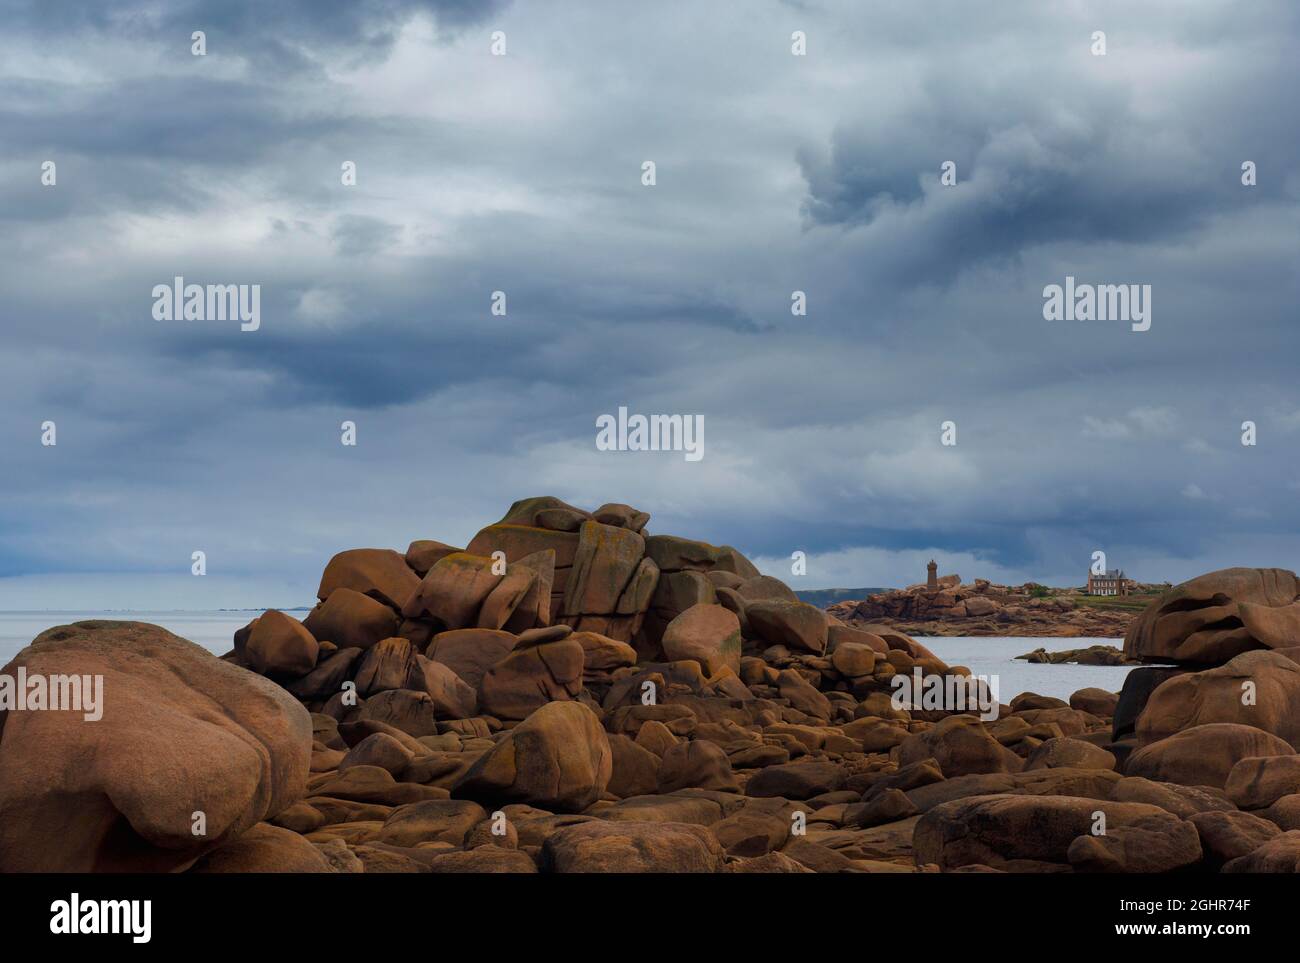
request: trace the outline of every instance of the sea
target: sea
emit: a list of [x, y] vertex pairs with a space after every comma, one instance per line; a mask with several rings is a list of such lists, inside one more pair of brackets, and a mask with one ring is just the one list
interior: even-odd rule
[[[1118, 692], [1130, 667], [1033, 664], [1014, 658], [1041, 647], [1051, 651], [1086, 647], [1097, 644], [1123, 645], [1120, 639], [1094, 638], [976, 637], [921, 637], [917, 638], [947, 664], [967, 666], [974, 675], [985, 677], [1003, 703], [1024, 691], [1066, 699], [1075, 691], [1091, 686]], [[53, 626], [89, 619], [127, 620], [154, 623], [219, 655], [230, 651], [234, 632], [262, 613], [261, 609], [242, 610], [174, 611], [0, 611], [0, 666], [4, 665], [39, 633]], [[307, 610], [289, 613], [301, 618]]]
[[[224, 610], [208, 611], [0, 611], [0, 665], [7, 664], [11, 658], [41, 632], [51, 627], [86, 620], [119, 620], [145, 622], [158, 625], [219, 655], [233, 649], [233, 633], [265, 610]], [[307, 614], [303, 611], [290, 613], [300, 618]]]
[[1122, 638], [1080, 637], [1076, 638], [1004, 637], [921, 637], [916, 639], [947, 664], [966, 666], [974, 675], [986, 677], [1000, 701], [1006, 703], [1019, 694], [1029, 692], [1068, 700], [1071, 694], [1083, 688], [1094, 687], [1113, 692], [1119, 691], [1132, 666], [1093, 666], [1062, 664], [1038, 664], [1015, 660], [1018, 656], [1043, 647], [1049, 652], [1086, 648], [1095, 645], [1108, 645], [1122, 648]]

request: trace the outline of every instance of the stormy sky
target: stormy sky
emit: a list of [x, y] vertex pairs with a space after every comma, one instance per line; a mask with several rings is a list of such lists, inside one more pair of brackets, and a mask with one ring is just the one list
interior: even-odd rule
[[[551, 494], [585, 507], [624, 501], [653, 513], [649, 529], [734, 545], [798, 588], [906, 584], [923, 579], [926, 559], [967, 578], [1081, 584], [1093, 550], [1142, 581], [1180, 580], [1225, 565], [1300, 567], [1300, 393], [1297, 388], [1300, 233], [1300, 8], [1287, 0], [1251, 2], [1019, 2], [487, 3], [408, 0], [119, 2], [0, 2], [0, 609], [193, 608], [309, 604], [323, 563], [337, 550], [434, 538], [461, 545], [520, 497]], [[1043, 289], [1070, 276], [1082, 283], [1151, 285], [1151, 330], [1135, 333], [1125, 321], [1044, 321]], [[618, 411], [703, 416], [705, 455], [597, 450], [596, 418]], [[152, 290], [180, 275], [189, 283], [261, 285], [260, 330], [221, 320], [154, 320]], [[791, 552], [808, 553], [808, 575], [790, 576]], [[208, 575], [190, 575], [193, 551], [206, 552]], [[791, 314], [791, 292], [806, 292], [807, 316]], [[356, 447], [339, 443], [345, 420], [357, 424]], [[496, 290], [507, 293], [506, 316], [489, 311]], [[793, 32], [805, 32], [807, 55], [791, 55]], [[1257, 445], [1241, 444], [1245, 420], [1257, 424]], [[956, 445], [941, 444], [942, 422], [956, 423]], [[42, 445], [43, 422], [56, 423], [57, 445]], [[356, 163], [356, 185], [340, 183], [343, 162]], [[940, 183], [944, 162], [956, 164], [956, 185]]]

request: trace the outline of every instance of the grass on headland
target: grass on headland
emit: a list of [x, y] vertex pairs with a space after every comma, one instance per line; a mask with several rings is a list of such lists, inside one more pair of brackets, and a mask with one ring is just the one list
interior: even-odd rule
[[1140, 612], [1146, 608], [1152, 601], [1160, 597], [1157, 593], [1147, 595], [1111, 596], [1093, 596], [1085, 595], [1073, 596], [1072, 599], [1077, 605], [1100, 610], [1114, 610]]

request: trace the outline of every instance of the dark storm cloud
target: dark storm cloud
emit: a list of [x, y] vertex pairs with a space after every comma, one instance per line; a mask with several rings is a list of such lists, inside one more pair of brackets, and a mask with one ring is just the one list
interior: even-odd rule
[[380, 58], [390, 49], [400, 28], [415, 15], [429, 15], [442, 27], [453, 30], [484, 21], [509, 5], [507, 0], [280, 0], [270, 3], [259, 0], [171, 0], [163, 4], [132, 2], [105, 3], [93, 0], [11, 0], [5, 4], [7, 24], [42, 40], [65, 40], [80, 33], [97, 33], [132, 41], [175, 43], [178, 37], [186, 54], [192, 31], [205, 31], [212, 54], [228, 51], [255, 62], [259, 69], [281, 72], [318, 66], [321, 54], [358, 59]]
[[[1286, 171], [1300, 134], [1300, 120], [1286, 107], [1282, 86], [1295, 72], [1276, 60], [1259, 63], [1259, 77], [1238, 92], [1259, 113], [1247, 123], [1226, 105], [1214, 123], [1205, 123], [1204, 102], [1162, 105], [1160, 113], [1134, 107], [1134, 92], [1090, 81], [1033, 83], [1029, 69], [1012, 72], [995, 85], [979, 79], [958, 86], [937, 77], [911, 109], [882, 118], [861, 115], [839, 125], [826, 149], [803, 147], [798, 158], [808, 189], [803, 209], [812, 226], [873, 227], [907, 238], [889, 261], [895, 280], [916, 283], [945, 280], [967, 265], [1010, 258], [1042, 244], [1137, 244], [1181, 241], [1211, 225], [1216, 217], [1254, 204], [1273, 205], [1286, 201]], [[1265, 186], [1244, 195], [1239, 181], [1243, 149], [1256, 164], [1275, 172]], [[939, 186], [940, 165], [948, 160], [956, 164], [957, 186]]]
[[199, 212], [220, 203], [210, 181], [256, 164], [268, 165], [296, 147], [326, 140], [346, 129], [348, 140], [373, 136], [380, 125], [362, 119], [296, 115], [274, 104], [266, 87], [241, 81], [175, 77], [163, 85], [152, 79], [137, 78], [88, 90], [16, 80], [0, 80], [0, 128], [6, 131], [15, 150], [9, 162], [25, 161], [31, 168], [50, 158], [58, 163], [59, 191], [44, 190], [36, 178], [12, 176], [0, 182], [0, 221], [48, 220], [116, 212], [143, 213], [171, 209]]
[[379, 218], [362, 215], [343, 215], [334, 223], [332, 236], [337, 252], [346, 257], [361, 257], [370, 256], [380, 252], [397, 240], [401, 232], [401, 226], [389, 223]]

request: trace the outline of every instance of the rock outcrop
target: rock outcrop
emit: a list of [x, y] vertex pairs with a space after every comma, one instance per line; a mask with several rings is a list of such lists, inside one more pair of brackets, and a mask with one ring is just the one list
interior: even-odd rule
[[1280, 569], [1231, 568], [1208, 573], [1176, 586], [1146, 609], [1126, 633], [1124, 649], [1127, 655], [1149, 662], [1212, 666], [1224, 664], [1233, 657], [1249, 650], [1286, 648], [1300, 643], [1300, 582], [1292, 571]]
[[1068, 664], [1109, 666], [1140, 665], [1140, 661], [1127, 656], [1117, 647], [1098, 644], [1081, 649], [1072, 649], [1049, 652], [1044, 648], [1039, 648], [1015, 658], [1036, 664]]
[[0, 671], [0, 677], [71, 681], [77, 685], [83, 710], [96, 698], [95, 712], [50, 708], [0, 711], [0, 872], [168, 871], [183, 869], [262, 822], [277, 816], [306, 794], [313, 728], [308, 711], [276, 683], [216, 658], [203, 649], [156, 626], [132, 622], [88, 621], [47, 629]]
[[[1020, 586], [997, 585], [983, 579], [964, 584], [956, 574], [938, 578], [934, 588], [923, 582], [900, 590], [887, 590], [860, 600], [846, 600], [830, 605], [826, 611], [848, 624], [883, 624], [909, 634], [928, 636], [1071, 637], [1122, 637], [1136, 616], [1142, 595], [1106, 600], [1087, 596], [1078, 589], [1051, 589], [1031, 583]], [[1153, 586], [1139, 586], [1141, 591], [1153, 591]]]
[[[616, 502], [588, 511], [550, 497], [523, 499], [462, 547], [419, 538], [404, 553], [380, 548], [342, 551], [325, 566], [318, 605], [303, 622], [269, 611], [236, 633], [233, 650], [219, 659], [151, 625], [85, 622], [44, 632], [3, 673], [104, 678], [103, 718], [0, 703], [0, 869], [351, 872], [1293, 872], [1300, 862], [1300, 765], [1295, 749], [1300, 681], [1284, 574], [1211, 575], [1152, 603], [1128, 654], [1181, 663], [1133, 669], [1120, 693], [1085, 687], [1066, 700], [1027, 692], [977, 710], [951, 693], [990, 694], [963, 666], [949, 666], [874, 609], [852, 623], [803, 603], [780, 580], [760, 574], [736, 549], [653, 532], [649, 514]], [[973, 619], [999, 612], [996, 587], [946, 580], [935, 593]], [[902, 693], [900, 678], [944, 694], [936, 701]]]

